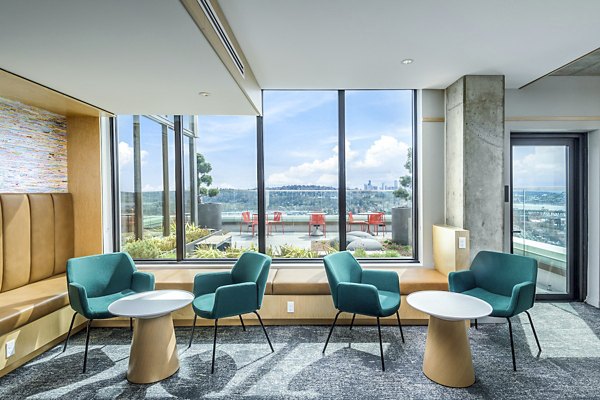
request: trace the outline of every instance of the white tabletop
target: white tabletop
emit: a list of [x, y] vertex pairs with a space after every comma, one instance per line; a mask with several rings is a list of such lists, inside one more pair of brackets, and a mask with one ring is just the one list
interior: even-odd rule
[[193, 294], [189, 292], [181, 290], [158, 290], [154, 291], [142, 292], [119, 299], [109, 305], [108, 310], [111, 314], [119, 316], [148, 319], [162, 316], [186, 306], [194, 300]]
[[408, 295], [406, 299], [409, 305], [417, 310], [438, 318], [451, 321], [465, 320], [481, 318], [492, 314], [492, 307], [486, 302], [474, 297], [459, 293], [440, 291], [420, 291]]

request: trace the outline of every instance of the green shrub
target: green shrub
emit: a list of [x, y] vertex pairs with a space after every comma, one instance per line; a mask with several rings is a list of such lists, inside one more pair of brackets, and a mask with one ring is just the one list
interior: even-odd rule
[[368, 257], [368, 256], [364, 248], [358, 248], [353, 252], [354, 257], [359, 258], [363, 258]]
[[151, 259], [160, 258], [161, 252], [156, 243], [155, 239], [141, 239], [139, 240], [131, 241], [124, 244], [123, 251], [129, 253], [132, 258], [137, 259]]
[[186, 243], [190, 243], [203, 237], [207, 236], [212, 232], [208, 229], [199, 227], [192, 223], [186, 223], [185, 228], [185, 233]]

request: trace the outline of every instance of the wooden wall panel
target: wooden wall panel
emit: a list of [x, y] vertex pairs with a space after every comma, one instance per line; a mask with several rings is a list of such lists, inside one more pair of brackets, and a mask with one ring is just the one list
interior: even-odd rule
[[73, 197], [74, 220], [75, 230], [75, 257], [102, 253], [102, 198], [101, 163], [101, 142], [100, 119], [95, 117], [67, 117], [67, 129], [68, 143], [67, 147], [68, 161], [68, 188]]

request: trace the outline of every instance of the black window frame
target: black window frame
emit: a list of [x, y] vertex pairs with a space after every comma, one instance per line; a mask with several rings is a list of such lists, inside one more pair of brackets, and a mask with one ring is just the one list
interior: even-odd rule
[[[210, 265], [232, 265], [236, 259], [197, 259], [185, 258], [184, 195], [184, 171], [183, 148], [184, 136], [190, 136], [189, 132], [182, 127], [183, 115], [174, 115], [174, 122], [161, 116], [157, 122], [171, 125], [175, 135], [175, 174], [176, 244], [176, 259], [135, 259], [136, 264], [191, 265], [208, 267]], [[417, 108], [417, 90], [410, 90], [412, 94], [412, 231], [412, 258], [357, 258], [362, 264], [375, 264], [392, 267], [398, 264], [419, 264], [419, 195]], [[338, 126], [338, 225], [340, 241], [340, 251], [346, 250], [346, 170], [345, 147], [346, 130], [345, 111], [346, 90], [337, 90]], [[256, 116], [256, 139], [257, 153], [256, 158], [258, 210], [259, 221], [258, 228], [258, 250], [262, 253], [266, 252], [265, 199], [264, 137], [263, 116]], [[112, 171], [111, 178], [113, 217], [113, 247], [116, 252], [121, 250], [120, 197], [118, 155], [118, 146], [119, 140], [117, 118], [111, 116], [110, 129], [111, 148], [110, 153]], [[322, 258], [274, 258], [274, 262], [281, 265], [298, 264], [322, 264]], [[362, 89], [376, 91], [407, 90], [405, 89]]]

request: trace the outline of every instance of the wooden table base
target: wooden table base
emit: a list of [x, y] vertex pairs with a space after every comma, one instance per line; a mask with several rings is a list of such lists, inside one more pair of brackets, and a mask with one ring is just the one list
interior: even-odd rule
[[454, 387], [467, 387], [472, 385], [475, 381], [474, 369], [473, 368], [471, 351], [466, 331], [466, 325], [465, 321], [449, 321], [430, 316], [423, 365], [423, 371], [426, 376], [432, 380], [445, 386]]
[[160, 317], [148, 319], [136, 319], [131, 347], [127, 377], [128, 380], [133, 383], [144, 384], [156, 382], [164, 379], [174, 374], [179, 368], [179, 362], [177, 353], [176, 340], [171, 313]]

